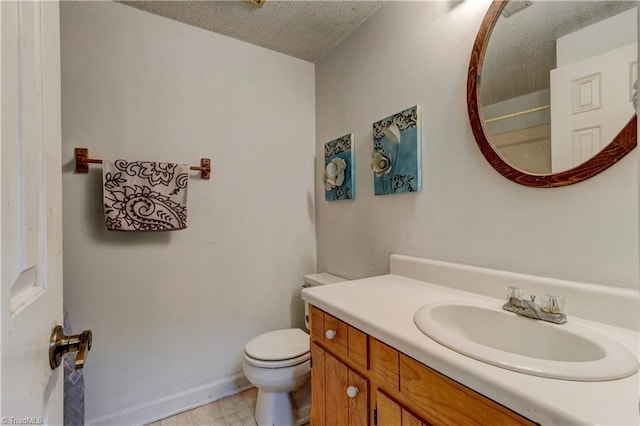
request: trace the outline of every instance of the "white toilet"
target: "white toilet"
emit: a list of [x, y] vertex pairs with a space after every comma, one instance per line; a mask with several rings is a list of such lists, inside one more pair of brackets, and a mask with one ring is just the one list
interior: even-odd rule
[[[260, 335], [250, 340], [245, 347], [243, 358], [243, 370], [246, 377], [258, 390], [257, 401], [255, 415], [258, 426], [291, 426], [303, 424], [309, 421], [308, 413], [310, 409], [300, 410], [295, 410], [292, 393], [309, 386], [310, 372], [310, 344], [309, 335], [302, 330], [297, 328], [272, 331]], [[345, 281], [345, 279], [328, 273], [305, 275], [303, 287], [330, 284]], [[305, 303], [305, 327], [309, 330], [308, 315], [308, 305]]]

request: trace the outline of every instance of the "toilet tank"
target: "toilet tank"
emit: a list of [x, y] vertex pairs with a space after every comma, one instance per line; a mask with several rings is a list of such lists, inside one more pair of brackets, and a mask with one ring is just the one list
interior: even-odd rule
[[[303, 276], [303, 283], [302, 287], [305, 288], [321, 285], [331, 284], [346, 281], [348, 280], [333, 274], [324, 272], [325, 273], [310, 274]], [[310, 331], [309, 316], [309, 304], [305, 301], [305, 328]]]

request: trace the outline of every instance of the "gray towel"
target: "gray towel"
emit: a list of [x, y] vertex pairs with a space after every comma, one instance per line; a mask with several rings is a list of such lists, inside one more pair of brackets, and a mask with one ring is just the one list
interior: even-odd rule
[[[75, 369], [75, 364], [76, 352], [66, 354], [63, 359], [64, 371], [64, 403], [63, 416], [64, 426], [84, 426], [84, 421], [85, 402], [84, 399], [84, 381], [82, 369]], [[63, 330], [66, 335], [72, 335], [72, 330], [66, 305], [63, 305]]]
[[121, 159], [103, 161], [103, 194], [107, 229], [113, 231], [162, 231], [177, 230], [186, 228], [187, 212], [186, 204], [187, 200], [187, 186], [189, 178], [189, 166], [172, 163], [137, 161], [128, 162]]

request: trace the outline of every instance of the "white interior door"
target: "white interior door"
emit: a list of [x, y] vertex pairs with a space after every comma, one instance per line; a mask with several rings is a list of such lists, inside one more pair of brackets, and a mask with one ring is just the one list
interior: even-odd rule
[[0, 90], [1, 95], [0, 132], [1, 137], [0, 166], [1, 187], [0, 234], [1, 238], [0, 339], [0, 413], [4, 424], [62, 424], [63, 386], [62, 367], [52, 371], [49, 364], [48, 348], [51, 331], [56, 324], [62, 324], [62, 264], [60, 82], [59, 10], [57, 2], [43, 1], [1, 1], [0, 6], [0, 55], [1, 59]]
[[586, 161], [605, 147], [634, 115], [634, 109], [629, 95], [632, 91], [634, 66], [637, 60], [637, 44], [631, 44], [583, 60], [559, 67], [551, 71], [551, 131], [552, 173], [567, 170]]

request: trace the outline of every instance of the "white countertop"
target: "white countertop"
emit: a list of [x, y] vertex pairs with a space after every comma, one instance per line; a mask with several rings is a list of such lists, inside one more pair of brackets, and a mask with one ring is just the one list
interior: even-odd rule
[[[640, 377], [639, 373], [623, 379], [598, 382], [584, 382], [550, 379], [525, 374], [504, 369], [469, 358], [443, 346], [423, 334], [415, 325], [413, 319], [414, 313], [425, 304], [444, 301], [477, 302], [493, 304], [499, 309], [505, 301], [486, 296], [392, 274], [305, 289], [301, 292], [303, 299], [426, 365], [530, 419], [544, 425], [640, 425], [639, 403]], [[639, 354], [639, 332], [582, 319], [568, 315], [568, 320], [602, 333], [626, 347], [638, 358]]]

